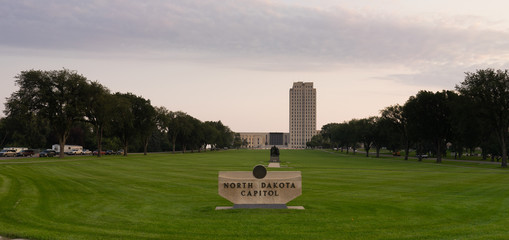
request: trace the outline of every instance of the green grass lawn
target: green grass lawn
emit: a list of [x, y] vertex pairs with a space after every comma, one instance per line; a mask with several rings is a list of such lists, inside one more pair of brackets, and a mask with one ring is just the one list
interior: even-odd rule
[[0, 236], [38, 239], [280, 239], [509, 239], [509, 171], [495, 166], [464, 163], [436, 164], [429, 162], [406, 161], [387, 158], [380, 159], [307, 150], [281, 150], [281, 164], [290, 167], [279, 170], [302, 171], [303, 194], [287, 205], [304, 206], [307, 210], [276, 210], [266, 209], [214, 210], [216, 206], [229, 206], [233, 204], [217, 195], [217, 171], [240, 170], [251, 171], [256, 164], [268, 163], [270, 150], [228, 150], [230, 151], [187, 154], [158, 154], [121, 156], [106, 156], [100, 159], [88, 157], [38, 159], [0, 160]]

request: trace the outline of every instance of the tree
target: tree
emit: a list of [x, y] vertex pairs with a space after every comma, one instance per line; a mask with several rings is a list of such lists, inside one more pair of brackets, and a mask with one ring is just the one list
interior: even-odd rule
[[410, 97], [404, 106], [404, 112], [408, 120], [409, 135], [416, 141], [423, 143], [423, 144], [430, 143], [434, 146], [437, 159], [436, 162], [441, 163], [443, 151], [445, 151], [445, 145], [447, 140], [450, 136], [450, 128], [451, 130], [448, 103], [449, 95], [455, 93], [444, 91], [435, 93], [427, 91], [421, 91], [415, 96]]
[[381, 111], [381, 118], [385, 119], [391, 122], [392, 127], [391, 128], [397, 130], [392, 132], [391, 136], [397, 136], [395, 137], [391, 137], [390, 139], [394, 146], [396, 144], [394, 140], [397, 139], [402, 142], [405, 151], [405, 155], [404, 159], [408, 161], [409, 152], [411, 144], [410, 139], [408, 132], [408, 120], [406, 115], [403, 110], [403, 106], [399, 105], [394, 105], [388, 107]]
[[221, 121], [216, 121], [218, 122], [210, 122], [218, 132], [218, 136], [216, 140], [216, 147], [220, 148], [231, 147], [233, 143], [234, 139], [234, 134], [230, 129], [229, 127], [224, 125]]
[[[466, 147], [472, 154], [474, 149], [480, 145], [484, 135], [486, 135], [485, 130], [485, 126], [489, 125], [489, 123], [483, 122], [482, 118], [479, 117], [478, 110], [480, 107], [468, 97], [464, 95], [451, 94], [449, 103], [451, 127], [451, 137], [452, 149], [455, 153], [455, 158], [461, 158]], [[492, 129], [487, 128], [490, 134]]]
[[357, 119], [351, 119], [345, 126], [344, 131], [345, 129], [345, 134], [343, 135], [346, 143], [347, 143], [347, 149], [349, 145], [352, 148], [353, 154], [356, 154], [357, 147], [359, 142], [361, 142], [361, 129], [362, 125], [361, 120]]
[[169, 112], [168, 115], [169, 124], [168, 129], [168, 135], [170, 139], [170, 141], [172, 145], [172, 152], [175, 153], [177, 141], [178, 137], [182, 134], [181, 131], [183, 130], [183, 126], [185, 118], [187, 115], [186, 113], [179, 111], [175, 112]]
[[155, 108], [151, 104], [150, 100], [145, 99], [139, 96], [135, 96], [131, 98], [131, 104], [134, 117], [133, 121], [135, 122], [133, 124], [136, 131], [136, 135], [141, 137], [141, 141], [143, 145], [143, 149], [144, 155], [147, 155], [147, 151], [148, 145], [150, 138], [157, 127], [156, 122], [156, 117], [157, 117]]
[[94, 126], [94, 130], [96, 137], [96, 142], [98, 151], [97, 157], [101, 157], [103, 134], [105, 127], [110, 124], [113, 119], [114, 106], [115, 98], [110, 93], [108, 89], [97, 82], [91, 82], [89, 86], [86, 89], [85, 95], [87, 103], [85, 110], [86, 121]]
[[124, 156], [127, 156], [128, 152], [128, 147], [130, 142], [135, 139], [137, 133], [135, 128], [134, 121], [134, 115], [131, 100], [136, 97], [130, 93], [125, 94], [119, 93], [115, 93], [113, 102], [115, 111], [112, 112], [113, 116], [112, 125], [112, 133], [119, 137], [122, 143], [122, 147], [124, 151]]
[[322, 134], [318, 134], [314, 136], [313, 136], [310, 141], [306, 143], [306, 146], [314, 149], [315, 148], [327, 148], [327, 143], [326, 143]]
[[[320, 134], [322, 137], [323, 142], [327, 144], [324, 145], [328, 145], [328, 147], [336, 148], [337, 149], [339, 148], [339, 144], [337, 142], [333, 142], [332, 140], [332, 136], [334, 128], [337, 128], [339, 124], [337, 123], [328, 123], [330, 124], [323, 125], [321, 130], [320, 133]], [[325, 147], [327, 146], [322, 146]]]
[[0, 147], [1, 147], [5, 146], [5, 142], [6, 143], [9, 136], [8, 125], [7, 127], [7, 122], [6, 118], [0, 118]]
[[202, 122], [199, 120], [191, 116], [186, 114], [181, 120], [182, 120], [180, 135], [178, 138], [180, 143], [182, 147], [184, 154], [189, 146], [192, 152], [196, 149], [199, 149], [201, 145], [204, 141], [204, 136], [202, 126]]
[[369, 117], [371, 118], [366, 118], [358, 120], [356, 123], [357, 124], [356, 129], [360, 142], [362, 142], [364, 148], [366, 152], [366, 157], [369, 157], [369, 149], [370, 151], [372, 145], [375, 141], [376, 133], [376, 128], [375, 130], [376, 124], [376, 117]]
[[[170, 138], [169, 136], [170, 132], [171, 122], [174, 115], [173, 113], [164, 107], [156, 107], [156, 127], [160, 133], [162, 133], [166, 138]], [[175, 152], [175, 142], [171, 143], [173, 152]], [[175, 140], [176, 142], [176, 137]]]
[[116, 103], [115, 112], [116, 116], [114, 120], [116, 131], [123, 142], [124, 156], [127, 156], [130, 143], [141, 139], [142, 144], [143, 146], [144, 154], [146, 154], [149, 140], [150, 137], [157, 126], [156, 121], [157, 116], [156, 111], [150, 103], [150, 101], [143, 98], [144, 97], [137, 96], [131, 93], [116, 93], [114, 97], [118, 98], [114, 102]]
[[232, 143], [233, 148], [238, 149], [242, 146], [242, 140], [240, 136], [240, 133], [235, 133], [234, 136], [233, 145]]
[[20, 105], [12, 107], [12, 108], [7, 117], [3, 119], [4, 127], [4, 134], [1, 146], [7, 143], [19, 146], [24, 146], [34, 148], [44, 148], [48, 145], [46, 137], [50, 135], [51, 131], [47, 120], [37, 115], [33, 112], [28, 110], [26, 106]]
[[210, 144], [212, 148], [215, 148], [216, 147], [219, 136], [219, 132], [215, 127], [214, 122], [208, 121], [207, 121], [203, 123], [204, 139], [205, 148], [206, 150], [206, 146]]
[[64, 158], [64, 147], [71, 128], [75, 122], [82, 119], [84, 115], [84, 110], [87, 103], [83, 98], [86, 85], [88, 84], [88, 80], [83, 76], [74, 71], [65, 69], [61, 70], [47, 71], [36, 70], [22, 71], [16, 78], [16, 83], [19, 87], [19, 90], [13, 93], [6, 102], [6, 114], [8, 115], [16, 110], [20, 106], [25, 106], [28, 111], [47, 120], [58, 139], [60, 147], [60, 157]]
[[456, 86], [456, 88], [461, 94], [466, 96], [479, 105], [480, 109], [478, 109], [480, 115], [489, 124], [487, 127], [491, 128], [495, 133], [499, 142], [502, 156], [502, 160], [501, 167], [507, 167], [507, 140], [509, 125], [509, 77], [508, 70], [502, 70], [487, 69], [483, 70], [478, 70], [473, 73], [467, 72], [465, 79], [461, 84]]
[[349, 127], [347, 122], [344, 122], [339, 124], [331, 125], [330, 130], [330, 139], [331, 143], [335, 144], [340, 148], [342, 153], [345, 146], [348, 154], [349, 152], [350, 141], [348, 129]]
[[395, 141], [397, 145], [400, 141], [400, 138], [393, 122], [388, 119], [381, 117], [375, 117], [375, 125], [373, 131], [374, 136], [373, 143], [375, 147], [376, 151], [376, 157], [379, 158], [380, 156], [380, 150], [384, 145], [395, 152], [396, 150], [394, 146]]

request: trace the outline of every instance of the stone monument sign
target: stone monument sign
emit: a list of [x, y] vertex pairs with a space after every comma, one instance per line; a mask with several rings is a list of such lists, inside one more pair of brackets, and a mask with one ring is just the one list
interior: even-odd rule
[[219, 195], [234, 203], [234, 207], [217, 207], [216, 210], [224, 209], [251, 208], [268, 208], [291, 209], [305, 209], [302, 207], [289, 207], [285, 204], [294, 199], [302, 194], [302, 180], [300, 171], [272, 171], [268, 172], [266, 168], [262, 165], [258, 165], [251, 171], [220, 171], [218, 178], [218, 191]]

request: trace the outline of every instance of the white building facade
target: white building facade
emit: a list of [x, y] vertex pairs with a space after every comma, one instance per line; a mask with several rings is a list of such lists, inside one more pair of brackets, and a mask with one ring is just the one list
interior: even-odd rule
[[242, 146], [248, 148], [269, 149], [273, 146], [277, 146], [279, 148], [288, 148], [289, 137], [289, 133], [275, 132], [240, 132], [240, 137], [242, 141], [246, 141], [247, 145]]
[[294, 82], [292, 87], [289, 92], [289, 103], [290, 107], [289, 120], [289, 131], [290, 135], [289, 148], [306, 148], [306, 143], [317, 133], [316, 128], [316, 90], [313, 86], [313, 82]]

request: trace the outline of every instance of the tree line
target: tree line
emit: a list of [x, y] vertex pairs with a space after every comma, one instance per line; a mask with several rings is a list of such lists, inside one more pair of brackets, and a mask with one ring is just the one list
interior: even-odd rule
[[0, 146], [24, 146], [32, 148], [46, 148], [51, 144], [56, 143], [60, 145], [60, 157], [64, 157], [64, 144], [82, 145], [91, 148], [95, 146], [100, 157], [103, 148], [123, 149], [123, 154], [127, 156], [128, 150], [141, 151], [145, 154], [149, 151], [199, 151], [209, 145], [215, 148], [231, 147], [234, 143], [238, 145], [239, 137], [220, 121], [207, 121], [203, 122], [181, 111], [171, 111], [163, 107], [154, 107], [149, 100], [131, 93], [113, 93], [107, 88], [96, 81], [91, 81], [74, 71], [65, 69], [51, 71], [33, 70], [23, 71], [15, 77], [15, 83], [20, 88], [8, 97], [5, 106], [5, 117], [0, 118]]
[[380, 115], [362, 119], [354, 119], [340, 123], [330, 123], [323, 126], [320, 133], [314, 137], [307, 143], [308, 147], [318, 147], [335, 148], [348, 151], [352, 148], [354, 152], [358, 146], [362, 145], [368, 157], [370, 149], [375, 148], [377, 158], [380, 153], [380, 149], [384, 147], [395, 152], [404, 151], [405, 161], [409, 156], [410, 148], [414, 148], [418, 157], [428, 153], [434, 154], [439, 164], [449, 147], [460, 159], [465, 152], [473, 153], [476, 148], [480, 148], [484, 160], [490, 155], [492, 159], [499, 155], [501, 159], [501, 167], [507, 167], [507, 140], [509, 128], [509, 75], [507, 70], [482, 69], [475, 72], [467, 72], [464, 81], [457, 85], [454, 90], [445, 90], [434, 92], [422, 90], [408, 99], [404, 105], [395, 105], [387, 107], [380, 111]]

